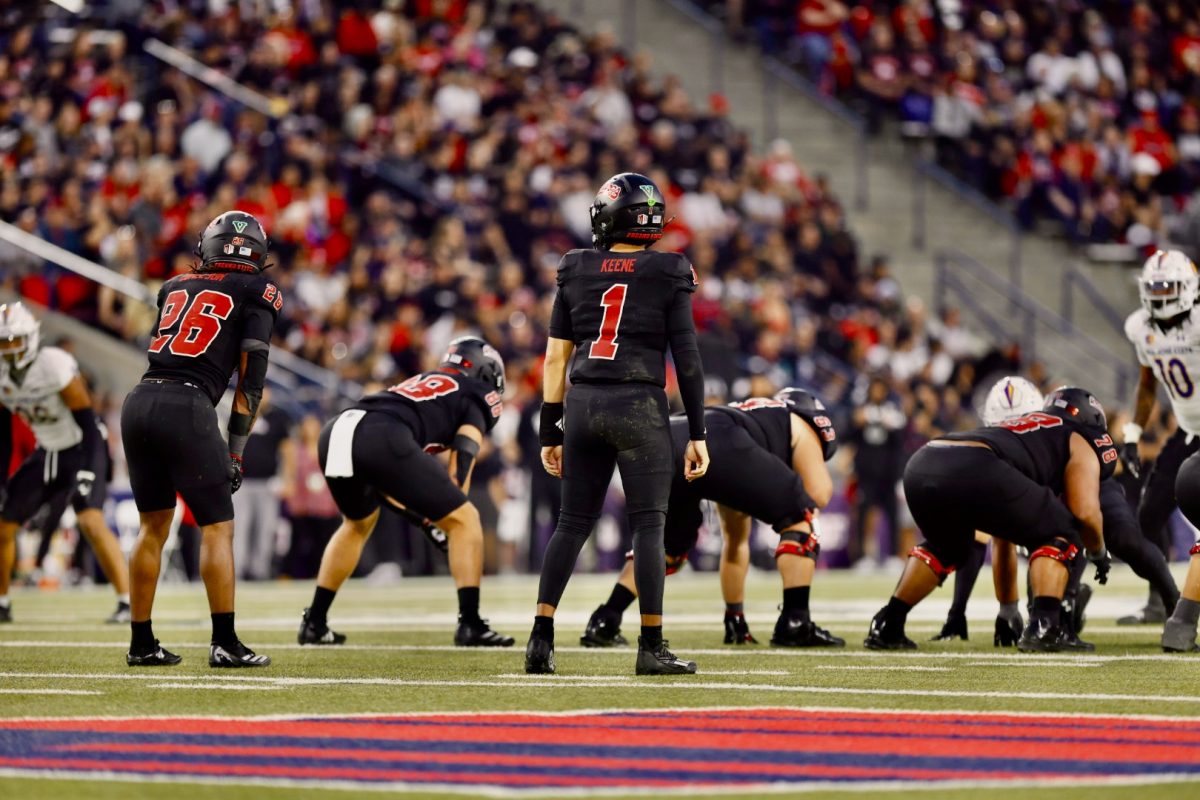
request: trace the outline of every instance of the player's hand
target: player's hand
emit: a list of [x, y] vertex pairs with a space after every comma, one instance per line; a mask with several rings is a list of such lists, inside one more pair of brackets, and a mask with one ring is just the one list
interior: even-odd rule
[[561, 478], [562, 474], [562, 454], [563, 448], [560, 444], [555, 446], [543, 447], [541, 450], [541, 461], [547, 473], [555, 477]]
[[1102, 548], [1099, 552], [1087, 552], [1088, 561], [1096, 568], [1095, 580], [1102, 585], [1106, 584], [1111, 565], [1111, 558], [1106, 548]]
[[242, 458], [231, 453], [230, 456], [230, 463], [229, 474], [231, 489], [231, 494], [236, 493], [242, 484], [243, 470]]
[[91, 494], [95, 483], [96, 477], [95, 473], [89, 470], [80, 470], [76, 472], [75, 481], [75, 492], [78, 497], [83, 498], [88, 498]]
[[1135, 480], [1139, 480], [1141, 476], [1140, 474], [1141, 464], [1137, 442], [1127, 442], [1120, 447], [1119, 453], [1125, 469]]
[[685, 453], [684, 475], [686, 480], [690, 482], [703, 477], [707, 472], [710, 462], [707, 446], [705, 440], [693, 440], [688, 443]]

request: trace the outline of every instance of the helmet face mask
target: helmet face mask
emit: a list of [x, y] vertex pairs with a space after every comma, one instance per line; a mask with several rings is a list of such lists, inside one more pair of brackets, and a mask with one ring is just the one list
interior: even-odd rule
[[980, 417], [985, 426], [994, 426], [1005, 420], [1022, 416], [1043, 409], [1044, 398], [1036, 386], [1026, 379], [1015, 376], [1008, 376], [997, 381], [987, 395]]
[[617, 243], [648, 246], [662, 238], [666, 212], [665, 199], [659, 189], [649, 177], [635, 173], [619, 173], [604, 183], [597, 193], [590, 208], [593, 246], [604, 250]]
[[0, 305], [0, 357], [8, 368], [19, 371], [28, 368], [36, 358], [40, 341], [40, 323], [23, 303], [17, 303]]
[[1200, 279], [1195, 264], [1181, 251], [1156, 251], [1145, 263], [1139, 281], [1139, 295], [1143, 306], [1152, 318], [1159, 321], [1170, 320], [1190, 312], [1194, 305], [1200, 285]]

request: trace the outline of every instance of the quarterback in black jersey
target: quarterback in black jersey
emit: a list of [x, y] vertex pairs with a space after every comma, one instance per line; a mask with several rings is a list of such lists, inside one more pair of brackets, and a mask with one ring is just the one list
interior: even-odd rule
[[[624, 172], [605, 182], [591, 204], [594, 249], [568, 251], [560, 263], [546, 355], [540, 433], [543, 463], [549, 474], [563, 478], [562, 506], [555, 532], [544, 554], [535, 624], [525, 653], [527, 673], [554, 673], [553, 617], [579, 554], [597, 519], [615, 467], [620, 469], [634, 542], [634, 572], [641, 599], [642, 628], [636, 664], [637, 674], [694, 674], [696, 664], [675, 658], [662, 638], [662, 592], [665, 573], [663, 535], [672, 477], [679, 470], [691, 481], [703, 476], [708, 466], [703, 407], [703, 377], [690, 303], [698, 280], [684, 256], [645, 249], [662, 236], [666, 210], [662, 194], [648, 177]], [[665, 390], [665, 353], [670, 346], [688, 419], [689, 439], [682, 463], [673, 459]], [[566, 392], [568, 361], [573, 387]]]
[[[251, 667], [268, 665], [271, 659], [254, 653], [239, 641], [234, 626], [233, 493], [240, 487], [242, 454], [260, 403], [268, 365], [269, 341], [284, 299], [277, 286], [262, 274], [267, 265], [269, 239], [256, 217], [231, 210], [215, 218], [203, 231], [195, 251], [200, 261], [194, 272], [167, 280], [158, 295], [159, 310], [148, 348], [149, 369], [126, 399], [122, 411], [122, 435], [133, 494], [141, 516], [141, 531], [130, 557], [131, 581], [132, 644], [126, 660], [130, 666], [176, 665], [182, 659], [158, 646], [150, 621], [164, 543], [169, 533], [178, 493], [190, 507], [202, 531], [201, 572], [208, 594], [213, 625], [209, 662], [212, 667]], [[236, 369], [238, 378], [226, 441], [219, 430], [215, 408]]]
[[1048, 395], [1043, 410], [964, 433], [950, 434], [927, 444], [910, 459], [903, 478], [906, 500], [925, 541], [910, 552], [906, 568], [890, 601], [873, 619], [865, 645], [872, 649], [913, 649], [917, 646], [903, 634], [907, 613], [965, 560], [978, 530], [1029, 549], [1029, 575], [1033, 598], [1030, 619], [1016, 646], [1023, 651], [1057, 652], [1066, 646], [1069, 634], [1060, 621], [1061, 605], [1069, 577], [1068, 570], [1082, 543], [1101, 583], [1105, 583], [1110, 559], [1104, 545], [1100, 492], [1100, 481], [1113, 473], [1118, 456], [1100, 403], [1084, 389], [1065, 387]]
[[[668, 575], [680, 570], [696, 542], [702, 521], [701, 500], [715, 501], [724, 539], [719, 578], [725, 602], [725, 644], [756, 643], [744, 618], [744, 588], [749, 566], [749, 540], [753, 518], [765, 521], [781, 536], [774, 555], [783, 581], [783, 605], [770, 644], [780, 647], [844, 646], [844, 641], [812, 623], [809, 608], [809, 595], [820, 547], [813, 521], [818, 510], [828, 504], [834, 487], [826, 463], [837, 450], [837, 435], [821, 401], [801, 388], [786, 388], [772, 398], [761, 397], [705, 410], [707, 440], [714, 462], [705, 476], [689, 483], [680, 474], [674, 479], [666, 522], [665, 547]], [[626, 643], [619, 629], [622, 614], [636, 596], [632, 566], [628, 562], [608, 601], [593, 613], [581, 642], [584, 646], [605, 647]], [[681, 458], [688, 439], [687, 421], [675, 418], [670, 425], [675, 452]]]
[[[336, 593], [358, 564], [365, 543], [377, 524], [382, 502], [387, 502], [428, 533], [445, 533], [450, 570], [458, 589], [459, 617], [454, 642], [461, 647], [509, 647], [515, 640], [494, 632], [478, 614], [484, 547], [482, 526], [478, 510], [465, 496], [484, 434], [490, 432], [500, 415], [505, 384], [504, 365], [499, 353], [480, 338], [462, 337], [452, 341], [438, 369], [419, 374], [387, 390], [366, 397], [330, 421], [321, 433], [317, 455], [332, 495], [344, 520], [325, 548], [312, 604], [304, 612], [298, 636], [299, 644], [342, 644], [347, 637], [328, 628], [327, 615]], [[432, 454], [449, 450], [449, 472]]]

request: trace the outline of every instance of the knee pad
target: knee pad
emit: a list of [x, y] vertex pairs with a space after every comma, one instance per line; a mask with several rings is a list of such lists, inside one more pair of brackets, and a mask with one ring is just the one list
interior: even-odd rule
[[1057, 536], [1050, 543], [1037, 548], [1030, 553], [1029, 558], [1030, 565], [1037, 558], [1050, 558], [1068, 566], [1075, 558], [1079, 551], [1078, 547], [1065, 539]]
[[776, 559], [783, 555], [793, 555], [811, 558], [815, 561], [819, 558], [820, 547], [819, 536], [815, 531], [811, 533], [797, 530], [790, 530], [780, 533], [780, 541], [774, 553]]
[[941, 559], [924, 544], [913, 547], [908, 553], [909, 557], [914, 557], [920, 560], [933, 571], [938, 580], [939, 586], [943, 583], [948, 576], [954, 572], [955, 568], [953, 565], [948, 566], [944, 565]]

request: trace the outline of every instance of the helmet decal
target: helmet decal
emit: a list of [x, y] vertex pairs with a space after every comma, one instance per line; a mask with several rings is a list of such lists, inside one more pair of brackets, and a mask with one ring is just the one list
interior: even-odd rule
[[639, 185], [640, 190], [646, 195], [648, 205], [652, 207], [656, 205], [655, 193], [657, 189], [652, 185]]

